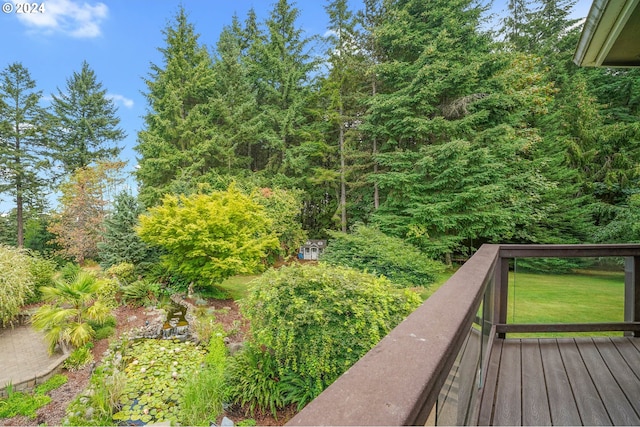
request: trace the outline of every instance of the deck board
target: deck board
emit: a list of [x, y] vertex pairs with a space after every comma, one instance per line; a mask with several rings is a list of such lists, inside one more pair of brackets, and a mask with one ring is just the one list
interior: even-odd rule
[[505, 341], [503, 345], [501, 358], [499, 375], [508, 378], [508, 381], [499, 381], [497, 389], [494, 410], [494, 418], [493, 425], [497, 425], [518, 426], [522, 425], [521, 412], [521, 346], [519, 341]]
[[522, 340], [521, 346], [522, 354], [522, 424], [527, 425], [550, 426], [551, 422], [550, 410], [547, 395], [545, 378], [539, 344], [538, 340]]
[[640, 425], [640, 338], [615, 337], [611, 338], [517, 339], [496, 340], [491, 356], [483, 393], [478, 422], [483, 425]]
[[637, 418], [640, 412], [640, 380], [617, 349], [608, 338], [595, 338], [594, 342], [603, 359], [607, 361], [608, 368], [621, 390], [635, 414], [631, 415], [636, 417], [634, 421], [629, 420], [629, 424], [639, 425], [640, 421]]
[[[602, 402], [607, 411], [613, 425], [640, 425], [640, 420], [619, 385], [594, 343], [593, 341], [579, 340], [577, 345]], [[609, 362], [615, 370], [615, 360], [609, 360]]]
[[551, 423], [554, 425], [582, 425], [582, 423], [572, 390], [556, 340], [539, 340], [540, 349], [543, 363], [544, 374], [547, 382], [547, 399], [549, 403]]

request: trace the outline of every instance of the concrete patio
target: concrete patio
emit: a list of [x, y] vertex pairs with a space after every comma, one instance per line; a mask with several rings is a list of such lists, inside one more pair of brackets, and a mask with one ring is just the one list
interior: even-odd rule
[[60, 370], [67, 355], [59, 351], [49, 356], [42, 332], [35, 331], [30, 325], [21, 325], [12, 327], [0, 328], [0, 397], [6, 396], [6, 386], [12, 383], [14, 391], [28, 390], [45, 381]]

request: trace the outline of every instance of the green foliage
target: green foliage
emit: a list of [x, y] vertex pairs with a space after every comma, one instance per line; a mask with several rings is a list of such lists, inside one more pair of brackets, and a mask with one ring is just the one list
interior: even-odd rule
[[75, 371], [81, 369], [93, 361], [93, 355], [89, 346], [84, 345], [73, 350], [68, 357], [63, 363], [64, 368], [70, 371]]
[[24, 244], [24, 230], [25, 226], [24, 207], [41, 205], [49, 183], [47, 175], [49, 171], [46, 153], [51, 150], [51, 141], [46, 135], [48, 124], [48, 116], [46, 110], [41, 107], [42, 91], [36, 90], [36, 83], [31, 77], [28, 69], [18, 62], [13, 62], [0, 72], [0, 142], [0, 168], [3, 172], [0, 178], [0, 193], [8, 193], [15, 202], [16, 221], [11, 244], [22, 248]]
[[163, 262], [170, 270], [174, 270], [195, 283], [205, 285], [218, 283], [235, 274], [250, 274], [263, 269], [262, 261], [269, 250], [278, 247], [278, 239], [271, 230], [271, 222], [267, 217], [262, 207], [231, 185], [226, 191], [216, 191], [208, 195], [200, 194], [179, 197], [168, 195], [164, 197], [162, 205], [151, 208], [147, 214], [141, 216], [138, 232], [143, 240], [161, 247], [166, 251], [162, 258]]
[[60, 374], [55, 374], [45, 382], [37, 386], [34, 391], [35, 394], [40, 394], [42, 395], [48, 393], [53, 390], [58, 388], [68, 382], [68, 376]]
[[[242, 369], [249, 371], [264, 369], [263, 373], [253, 372], [262, 382], [253, 384], [237, 384], [238, 389], [246, 385], [252, 392], [241, 398], [241, 402], [271, 410], [285, 402], [302, 403], [316, 396], [369, 350], [407, 315], [420, 304], [421, 300], [414, 292], [396, 289], [389, 280], [347, 268], [321, 264], [316, 266], [292, 266], [269, 271], [256, 280], [250, 294], [242, 303], [242, 308], [251, 325], [252, 346], [238, 359]], [[289, 390], [294, 390], [290, 396], [281, 388], [277, 387], [287, 374]], [[308, 394], [304, 390], [305, 384], [310, 384], [313, 388]]]
[[205, 366], [198, 372], [194, 372], [187, 380], [181, 393], [180, 408], [180, 421], [182, 425], [211, 425], [223, 411], [223, 402], [226, 394], [225, 375], [227, 353], [222, 328], [218, 327], [212, 336], [209, 342], [208, 352], [204, 359]]
[[5, 418], [11, 418], [18, 415], [27, 416], [31, 418], [35, 418], [37, 409], [47, 404], [51, 401], [50, 397], [43, 394], [37, 394], [31, 395], [26, 393], [13, 391], [10, 384], [7, 388], [7, 399], [0, 399], [0, 419]]
[[65, 375], [57, 374], [52, 377], [43, 383], [37, 386], [32, 394], [20, 392], [14, 392], [11, 383], [7, 388], [7, 399], [0, 399], [0, 419], [5, 418], [11, 418], [18, 415], [27, 416], [34, 419], [36, 415], [36, 410], [50, 402], [51, 398], [46, 394], [66, 383], [68, 379]]
[[285, 399], [280, 386], [280, 377], [277, 360], [269, 351], [262, 350], [253, 345], [247, 345], [243, 350], [230, 359], [227, 372], [229, 388], [229, 394], [232, 400], [246, 408], [253, 415], [257, 409], [268, 410], [275, 416], [277, 409], [285, 404]]
[[83, 270], [78, 264], [71, 262], [66, 262], [60, 271], [60, 279], [66, 281], [71, 281]]
[[33, 277], [31, 266], [33, 265], [33, 261], [26, 252], [12, 247], [0, 245], [0, 325], [5, 326], [12, 323], [13, 319], [18, 315], [23, 305], [27, 302], [34, 291], [36, 279]]
[[302, 225], [300, 221], [300, 212], [302, 205], [302, 191], [286, 190], [278, 188], [263, 188], [258, 191], [253, 191], [253, 198], [259, 205], [263, 206], [267, 216], [272, 222], [271, 229], [277, 237], [280, 243], [279, 247], [275, 253], [285, 258], [295, 254], [300, 246], [307, 238], [306, 232], [302, 229]]
[[136, 175], [140, 185], [139, 199], [147, 207], [158, 204], [175, 180], [196, 180], [213, 166], [224, 165], [229, 157], [224, 151], [226, 140], [216, 138], [211, 124], [216, 121], [208, 103], [211, 98], [215, 78], [213, 73], [210, 55], [206, 47], [198, 42], [198, 35], [188, 19], [185, 9], [181, 6], [170, 24], [163, 30], [165, 46], [160, 50], [162, 54], [162, 64], [152, 64], [150, 72], [145, 81], [148, 90], [146, 94], [149, 105], [145, 119], [145, 128], [138, 133], [138, 144], [135, 148], [140, 155]]
[[97, 161], [114, 160], [122, 149], [114, 144], [125, 138], [126, 134], [118, 125], [120, 121], [116, 114], [117, 109], [113, 100], [107, 96], [107, 90], [102, 88], [102, 84], [97, 81], [95, 73], [86, 61], [83, 61], [81, 71], [73, 73], [72, 77], [68, 79], [64, 90], [58, 89], [58, 95], [52, 95], [52, 105], [54, 112], [54, 138], [57, 144], [55, 154], [56, 159], [60, 161], [66, 174], [70, 174]]
[[35, 253], [31, 253], [31, 257], [29, 265], [29, 269], [34, 279], [34, 292], [32, 296], [29, 300], [29, 302], [38, 302], [41, 295], [40, 292], [40, 288], [44, 286], [50, 286], [52, 285], [57, 266], [55, 262], [51, 260], [43, 258]]
[[[126, 274], [127, 277], [117, 277], [127, 283], [131, 283], [135, 278], [134, 269], [137, 274], [146, 273], [158, 260], [158, 252], [142, 241], [135, 231], [135, 228], [138, 224], [138, 217], [144, 211], [142, 207], [132, 195], [126, 192], [122, 192], [116, 196], [112, 212], [105, 218], [104, 225], [103, 240], [98, 243], [98, 251], [102, 268], [106, 269], [127, 264], [127, 268], [123, 267], [113, 270], [113, 274]], [[128, 265], [133, 266], [130, 272]]]
[[121, 288], [122, 294], [122, 301], [127, 304], [130, 304], [134, 306], [147, 306], [152, 304], [157, 301], [157, 298], [160, 292], [160, 284], [153, 282], [149, 282], [145, 280], [138, 280]]
[[81, 270], [71, 281], [57, 280], [54, 287], [42, 287], [41, 289], [44, 301], [51, 302], [40, 307], [32, 317], [32, 323], [34, 328], [45, 332], [45, 339], [48, 344], [49, 352], [53, 353], [57, 345], [65, 346], [69, 344], [77, 348], [82, 346], [91, 340], [95, 333], [88, 321], [102, 322], [109, 316], [110, 312], [108, 305], [99, 298], [100, 284], [92, 274]]
[[115, 264], [108, 268], [106, 271], [107, 276], [116, 278], [115, 279], [119, 282], [120, 286], [123, 286], [131, 283], [135, 281], [137, 276], [136, 277], [135, 267], [132, 263], [126, 262], [120, 262], [122, 263]]
[[436, 261], [431, 260], [412, 245], [398, 238], [388, 236], [375, 228], [357, 225], [350, 234], [335, 232], [329, 232], [332, 239], [320, 258], [323, 262], [333, 265], [339, 265], [353, 268], [373, 274], [385, 276], [393, 283], [402, 287], [427, 286], [435, 281], [438, 273], [444, 271], [444, 265]]
[[97, 293], [98, 299], [102, 301], [105, 305], [112, 309], [118, 307], [117, 295], [120, 290], [119, 284], [117, 280], [110, 278], [98, 277], [96, 280], [98, 289], [99, 289]]
[[115, 334], [116, 330], [113, 326], [105, 326], [95, 329], [95, 334], [94, 339], [97, 340], [104, 339], [112, 336]]
[[[126, 350], [128, 341], [124, 338], [111, 344], [101, 363], [95, 370], [90, 378], [89, 385], [85, 391], [77, 395], [75, 399], [71, 401], [66, 410], [67, 415], [63, 421], [62, 425], [98, 425], [107, 426], [115, 424], [111, 416], [123, 406], [120, 402], [123, 397], [126, 383], [126, 376], [122, 371], [124, 364], [122, 357]], [[89, 407], [93, 409], [93, 413], [90, 417], [86, 417]]]

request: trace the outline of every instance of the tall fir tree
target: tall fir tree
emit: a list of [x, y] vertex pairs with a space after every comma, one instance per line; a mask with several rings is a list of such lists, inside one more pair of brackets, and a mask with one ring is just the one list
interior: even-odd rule
[[214, 92], [212, 101], [215, 117], [213, 123], [219, 138], [226, 141], [228, 158], [227, 171], [231, 172], [240, 169], [249, 170], [252, 163], [253, 148], [259, 138], [261, 123], [258, 116], [258, 108], [255, 84], [249, 77], [249, 69], [246, 63], [246, 55], [248, 35], [249, 30], [245, 31], [235, 15], [231, 25], [223, 28], [216, 46], [216, 56], [213, 66], [215, 75]]
[[290, 150], [309, 140], [309, 114], [307, 110], [310, 97], [310, 81], [315, 65], [310, 56], [309, 39], [304, 36], [302, 29], [298, 27], [296, 22], [300, 11], [287, 0], [279, 0], [273, 7], [269, 17], [265, 22], [265, 32], [254, 34], [251, 42], [250, 55], [252, 72], [251, 76], [257, 84], [257, 98], [260, 109], [260, 119], [265, 124], [260, 136], [261, 147], [264, 154], [262, 164], [255, 165], [258, 170], [266, 169], [271, 173], [284, 172], [287, 167], [293, 172], [292, 165], [285, 165], [285, 160]]
[[329, 138], [336, 140], [332, 145], [337, 147], [339, 187], [339, 207], [340, 227], [342, 232], [346, 232], [348, 224], [347, 217], [347, 188], [349, 180], [355, 178], [354, 174], [350, 174], [349, 163], [354, 161], [355, 147], [349, 147], [350, 138], [352, 144], [360, 138], [357, 129], [360, 119], [364, 112], [362, 99], [364, 99], [367, 81], [361, 71], [365, 65], [365, 58], [358, 44], [360, 38], [358, 33], [356, 16], [348, 7], [347, 0], [334, 0], [324, 7], [329, 17], [328, 33], [329, 50], [327, 54], [329, 69], [328, 75], [323, 81], [323, 87], [322, 96], [326, 98], [326, 112], [330, 125]]
[[52, 103], [54, 122], [54, 136], [56, 144], [56, 158], [61, 164], [65, 174], [71, 174], [77, 169], [86, 167], [97, 161], [112, 161], [116, 159], [122, 148], [117, 146], [117, 142], [123, 140], [127, 135], [119, 126], [120, 120], [117, 114], [117, 108], [112, 100], [107, 96], [107, 91], [97, 79], [95, 72], [91, 69], [88, 63], [84, 60], [80, 72], [74, 72], [71, 78], [67, 79], [65, 91], [58, 89], [58, 95], [52, 95]]
[[211, 118], [210, 100], [213, 93], [214, 77], [211, 58], [206, 48], [198, 43], [199, 36], [188, 19], [186, 11], [181, 7], [174, 18], [174, 22], [164, 29], [165, 47], [159, 49], [164, 60], [162, 65], [152, 64], [149, 76], [145, 81], [149, 92], [145, 93], [150, 108], [144, 118], [145, 128], [138, 133], [138, 143], [135, 149], [140, 155], [136, 174], [140, 187], [139, 197], [142, 203], [148, 206], [157, 204], [175, 179], [195, 180], [207, 173], [213, 166], [226, 164], [228, 158], [216, 144], [219, 143], [210, 124]]
[[35, 206], [40, 205], [48, 184], [45, 176], [50, 170], [50, 151], [47, 135], [48, 120], [46, 110], [39, 105], [43, 92], [36, 90], [36, 82], [32, 79], [28, 70], [20, 63], [11, 63], [0, 74], [0, 171], [0, 193], [6, 193], [13, 197], [16, 208], [16, 228], [13, 243], [20, 247], [24, 246], [25, 206]]

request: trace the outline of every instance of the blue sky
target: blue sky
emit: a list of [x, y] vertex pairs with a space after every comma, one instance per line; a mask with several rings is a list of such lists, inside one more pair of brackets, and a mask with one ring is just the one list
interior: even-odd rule
[[[172, 20], [180, 4], [179, 0], [46, 0], [36, 3], [44, 7], [44, 12], [17, 13], [20, 3], [14, 0], [0, 0], [3, 11], [0, 15], [0, 68], [4, 69], [9, 63], [20, 62], [28, 68], [47, 102], [51, 94], [65, 89], [67, 79], [81, 68], [82, 61], [86, 60], [118, 107], [121, 126], [129, 136], [120, 144], [125, 147], [121, 157], [129, 162], [130, 171], [136, 164], [134, 149], [137, 133], [143, 126], [142, 118], [146, 111], [146, 102], [142, 93], [146, 90], [143, 79], [149, 72], [151, 62], [159, 65], [163, 62], [157, 48], [165, 46], [161, 30]], [[243, 21], [249, 9], [253, 7], [261, 21], [267, 17], [275, 0], [181, 0], [200, 37], [199, 42], [214, 47], [222, 27], [229, 24], [235, 12]], [[325, 1], [299, 0], [296, 5], [301, 10], [298, 24], [308, 35], [325, 34], [327, 19], [323, 6]], [[591, 0], [578, 0], [574, 14], [577, 18], [586, 16]], [[493, 9], [499, 13], [505, 9], [506, 0], [496, 0]], [[358, 0], [349, 0], [354, 8], [359, 8], [362, 2]]]

